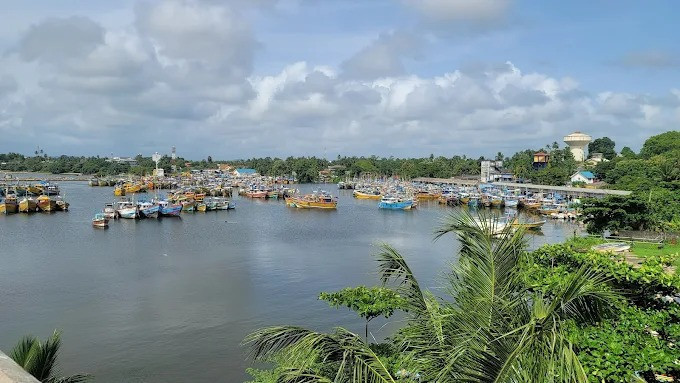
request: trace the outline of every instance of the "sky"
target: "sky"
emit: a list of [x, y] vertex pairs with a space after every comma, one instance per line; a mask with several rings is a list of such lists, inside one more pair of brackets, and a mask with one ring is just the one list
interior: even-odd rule
[[643, 1], [407, 0], [49, 0], [20, 1], [0, 0], [2, 12], [0, 29], [0, 152], [33, 153], [38, 147], [51, 155], [132, 155], [170, 152], [172, 145], [182, 157], [228, 159], [259, 157], [372, 155], [401, 157], [439, 155], [495, 156], [498, 151], [509, 155], [519, 150], [543, 147], [574, 131], [613, 138], [619, 149], [627, 145], [637, 151], [647, 137], [680, 127], [680, 22], [680, 2], [673, 0]]

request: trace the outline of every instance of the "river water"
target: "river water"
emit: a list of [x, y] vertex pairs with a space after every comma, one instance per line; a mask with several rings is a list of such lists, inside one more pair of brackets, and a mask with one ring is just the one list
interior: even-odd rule
[[[81, 182], [63, 182], [60, 189], [72, 206], [67, 213], [0, 216], [0, 349], [7, 352], [23, 334], [33, 334], [45, 339], [54, 329], [62, 330], [63, 346], [60, 360], [63, 373], [88, 372], [99, 382], [244, 382], [247, 350], [238, 345], [247, 333], [265, 325], [294, 324], [325, 331], [340, 325], [363, 334], [363, 321], [348, 310], [331, 308], [317, 299], [318, 293], [361, 284], [374, 285], [378, 283], [371, 254], [377, 250], [375, 245], [384, 241], [400, 249], [424, 287], [436, 290], [441, 286], [441, 274], [456, 258], [457, 244], [451, 235], [433, 243], [432, 234], [444, 215], [458, 209], [425, 202], [414, 211], [379, 211], [376, 201], [354, 200], [350, 191], [336, 191], [334, 185], [323, 185], [333, 193], [340, 193], [338, 211], [297, 210], [286, 207], [283, 201], [264, 201], [235, 197], [237, 210], [187, 214], [178, 219], [111, 222], [108, 230], [94, 230], [89, 223], [94, 213], [113, 200], [112, 188], [90, 187]], [[549, 221], [540, 235], [528, 236], [531, 247], [563, 240], [577, 229], [573, 224]], [[369, 328], [376, 339], [384, 338], [397, 326], [395, 318], [374, 321]], [[318, 186], [302, 184], [301, 191], [310, 191]]]

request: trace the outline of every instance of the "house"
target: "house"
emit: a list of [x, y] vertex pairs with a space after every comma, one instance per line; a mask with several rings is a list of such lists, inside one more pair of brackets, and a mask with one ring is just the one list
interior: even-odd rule
[[538, 170], [547, 167], [549, 160], [549, 154], [546, 153], [542, 151], [540, 151], [535, 153], [534, 152], [532, 165], [534, 169]]
[[572, 183], [577, 182], [582, 182], [588, 184], [593, 184], [595, 181], [595, 177], [592, 172], [588, 171], [580, 171], [575, 173], [575, 174], [571, 176], [571, 181]]
[[233, 171], [233, 175], [237, 177], [242, 177], [258, 175], [255, 169], [249, 168], [238, 168]]
[[109, 162], [127, 164], [131, 166], [136, 166], [137, 162], [135, 158], [129, 157], [119, 157], [115, 156], [117, 157], [111, 157], [106, 160]]
[[585, 163], [591, 165], [595, 165], [601, 162], [608, 162], [609, 160], [605, 158], [604, 157], [602, 153], [591, 153], [591, 154], [589, 159], [585, 161]]

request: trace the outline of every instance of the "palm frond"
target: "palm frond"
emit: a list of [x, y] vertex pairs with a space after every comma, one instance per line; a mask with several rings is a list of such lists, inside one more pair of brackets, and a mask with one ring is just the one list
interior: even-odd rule
[[417, 280], [401, 254], [394, 248], [387, 244], [380, 245], [381, 251], [374, 255], [378, 263], [378, 271], [383, 286], [392, 283], [397, 285], [395, 289], [405, 300], [407, 304], [406, 309], [417, 315], [424, 313], [427, 309], [424, 296]]
[[14, 347], [9, 354], [10, 358], [27, 371], [31, 364], [31, 360], [36, 346], [40, 344], [37, 338], [29, 335], [22, 338]]

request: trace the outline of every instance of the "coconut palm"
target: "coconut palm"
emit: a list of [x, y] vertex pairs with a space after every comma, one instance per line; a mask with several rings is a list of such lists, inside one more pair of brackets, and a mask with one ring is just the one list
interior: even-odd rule
[[40, 381], [44, 383], [75, 383], [84, 382], [89, 379], [89, 375], [79, 374], [66, 377], [57, 377], [58, 373], [56, 366], [61, 344], [60, 333], [56, 331], [44, 343], [32, 336], [27, 336], [20, 340], [10, 353], [10, 357], [27, 372]]
[[[475, 217], [466, 214], [449, 217], [437, 232], [437, 238], [455, 232], [461, 245], [458, 263], [446, 277], [448, 299], [439, 298], [422, 289], [405, 260], [397, 250], [388, 245], [383, 245], [377, 257], [379, 273], [384, 285], [393, 287], [406, 302], [408, 322], [393, 338], [403, 356], [426, 382], [539, 382], [544, 383], [588, 382], [585, 373], [565, 333], [565, 323], [571, 320], [582, 322], [596, 321], [609, 311], [617, 297], [610, 289], [601, 275], [581, 268], [548, 294], [528, 291], [522, 280], [522, 266], [527, 260], [526, 243], [522, 232], [500, 227], [498, 217]], [[245, 343], [251, 346], [253, 357], [258, 360], [276, 357], [285, 370], [280, 382], [394, 382], [396, 378], [360, 337], [343, 329], [337, 329], [331, 334], [323, 334], [296, 327], [272, 327], [257, 331], [246, 338]]]

